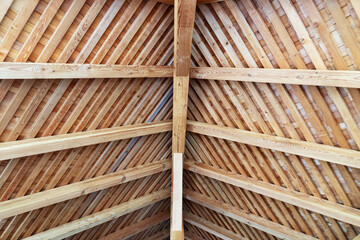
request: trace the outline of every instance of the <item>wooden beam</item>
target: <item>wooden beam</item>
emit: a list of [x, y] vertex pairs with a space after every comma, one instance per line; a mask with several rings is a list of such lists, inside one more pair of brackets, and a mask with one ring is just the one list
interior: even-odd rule
[[174, 0], [174, 61], [173, 90], [173, 123], [172, 146], [173, 160], [172, 183], [171, 206], [171, 229], [170, 236], [172, 240], [184, 239], [183, 221], [182, 214], [182, 185], [183, 163], [183, 156], [185, 148], [186, 123], [187, 117], [188, 92], [189, 86], [189, 78], [192, 40], [196, 8], [196, 0]]
[[247, 238], [245, 238], [229, 230], [219, 226], [213, 223], [195, 215], [188, 212], [184, 213], [184, 221], [185, 221], [218, 237], [227, 240], [239, 239], [240, 240], [247, 240]]
[[0, 220], [14, 216], [23, 213], [64, 201], [68, 200], [97, 191], [128, 182], [168, 170], [171, 168], [171, 159], [167, 160], [164, 160], [136, 167], [123, 170], [113, 173], [74, 183], [56, 188], [33, 194], [21, 197], [6, 201], [0, 202]]
[[152, 216], [140, 221], [122, 229], [116, 231], [100, 239], [101, 240], [124, 239], [126, 239], [145, 230], [155, 226], [169, 219], [171, 213], [167, 212], [161, 212]]
[[211, 167], [204, 164], [191, 161], [186, 161], [184, 165], [185, 169], [229, 184], [272, 198], [303, 208], [316, 212], [353, 225], [360, 226], [360, 210], [350, 207], [334, 203], [299, 192], [289, 190], [285, 188], [264, 182], [255, 180], [244, 176], [232, 173]]
[[170, 189], [164, 189], [135, 199], [96, 213], [59, 226], [40, 233], [27, 238], [28, 240], [49, 239], [62, 239], [76, 234], [99, 225], [110, 221], [137, 210], [156, 203], [169, 197], [170, 197]]
[[278, 69], [245, 68], [210, 67], [191, 67], [190, 77], [198, 79], [219, 80], [238, 81], [251, 82], [270, 83], [293, 84], [305, 85], [328, 86], [343, 87], [356, 88], [360, 88], [360, 71], [345, 71], [323, 70]]
[[236, 220], [243, 223], [267, 233], [280, 238], [284, 239], [299, 240], [297, 239], [308, 240], [314, 240], [317, 239], [313, 237], [294, 230], [285, 226], [279, 224], [253, 214], [249, 214], [231, 205], [218, 200], [213, 199], [196, 192], [188, 190], [185, 190], [185, 198], [193, 202]]
[[84, 78], [156, 78], [173, 77], [173, 67], [165, 66], [134, 66], [114, 65], [80, 64], [47, 63], [18, 63], [2, 62], [0, 65], [0, 70], [1, 74], [0, 79], [61, 79]]
[[187, 130], [191, 132], [224, 139], [237, 142], [256, 146], [303, 156], [352, 167], [360, 168], [360, 152], [355, 150], [345, 149], [326, 145], [303, 141], [290, 139], [276, 136], [252, 132], [238, 129], [211, 124], [192, 121], [188, 121]]
[[96, 144], [113, 141], [130, 138], [171, 131], [172, 123], [169, 121], [149, 123], [103, 129], [74, 133], [32, 139], [1, 143], [0, 144], [0, 161], [13, 158], [16, 158], [55, 151], [79, 147]]

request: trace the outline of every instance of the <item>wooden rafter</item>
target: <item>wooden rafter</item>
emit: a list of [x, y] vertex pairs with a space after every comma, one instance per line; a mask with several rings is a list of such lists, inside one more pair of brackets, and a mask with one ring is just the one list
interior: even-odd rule
[[291, 139], [248, 131], [211, 124], [192, 121], [188, 121], [187, 130], [191, 132], [238, 142], [275, 150], [312, 158], [347, 166], [359, 168], [360, 166], [360, 156], [358, 151], [340, 148], [326, 145]]
[[25, 196], [6, 201], [0, 202], [0, 212], [1, 220], [10, 217], [26, 212], [30, 211], [74, 198], [118, 185], [165, 171], [171, 168], [171, 160], [164, 160], [137, 167], [131, 168], [113, 173], [78, 182], [64, 186]]
[[135, 125], [110, 128], [74, 133], [25, 140], [10, 142], [0, 143], [0, 161], [8, 159], [15, 158], [50, 152], [90, 145], [107, 142], [130, 138], [171, 131], [172, 123], [168, 121], [163, 121], [163, 122], [139, 124]]
[[135, 199], [107, 209], [91, 215], [73, 221], [34, 235], [28, 238], [28, 240], [47, 239], [62, 239], [73, 235], [77, 233], [81, 232], [117, 218], [124, 215], [155, 203], [170, 197], [170, 189], [163, 189], [147, 195]]
[[315, 212], [358, 226], [360, 226], [360, 211], [354, 208], [334, 203], [298, 192], [289, 190], [275, 185], [258, 181], [239, 175], [234, 174], [207, 166], [207, 165], [190, 161], [185, 161], [184, 165], [184, 169], [224, 182], [266, 196]]

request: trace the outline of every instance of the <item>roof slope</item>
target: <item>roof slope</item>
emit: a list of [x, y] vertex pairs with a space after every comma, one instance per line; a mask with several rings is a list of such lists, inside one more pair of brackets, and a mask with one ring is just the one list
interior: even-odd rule
[[[28, 1], [14, 0], [1, 22], [0, 35], [1, 61], [10, 62], [89, 63], [95, 64], [148, 65], [167, 65], [172, 63], [173, 11], [171, 6], [150, 1], [128, 1], [122, 0], [106, 1], [36, 0]], [[82, 79], [46, 80], [1, 80], [0, 85], [0, 142], [20, 140], [150, 122], [155, 122], [170, 119], [172, 112], [172, 79], [165, 79], [145, 78], [147, 79]], [[58, 187], [168, 158], [171, 156], [171, 133], [160, 133], [152, 135], [43, 154], [0, 162], [0, 200], [4, 201]], [[171, 171], [166, 171], [127, 183], [9, 218], [0, 222], [0, 239], [13, 239], [22, 238], [88, 215], [155, 191], [169, 187], [171, 183]], [[78, 234], [72, 238], [97, 238], [162, 212], [169, 212], [170, 200], [164, 200], [139, 210], [128, 214], [108, 223]], [[161, 221], [144, 229], [146, 235], [155, 234], [169, 228], [168, 216]], [[143, 233], [139, 233], [133, 239], [139, 239]]]
[[[184, 224], [186, 237], [190, 239], [343, 239], [354, 239], [360, 232], [360, 224], [348, 222], [360, 211], [360, 169], [353, 167], [256, 146], [212, 136], [188, 131], [186, 137], [186, 158], [184, 177]], [[121, 207], [140, 199], [146, 199], [130, 212], [124, 211], [121, 216], [68, 237], [72, 239], [168, 239], [169, 231], [171, 171], [164, 167], [171, 157], [171, 132], [163, 132], [154, 134], [30, 156], [0, 161], [0, 202], [49, 190], [130, 169], [146, 169], [157, 163], [163, 168], [143, 173], [128, 179], [125, 175], [118, 181], [123, 184], [92, 190], [42, 208], [19, 214], [14, 214], [0, 221], [0, 239], [20, 239], [97, 214], [112, 207]], [[191, 55], [192, 66], [209, 67], [252, 68], [255, 74], [257, 68], [279, 69], [358, 70], [360, 66], [360, 7], [357, 0], [208, 0], [209, 4], [197, 5]], [[0, 62], [64, 63], [122, 65], [173, 65], [174, 15], [171, 0], [5, 0], [0, 3]], [[8, 142], [154, 122], [166, 121], [172, 119], [172, 78], [123, 78], [119, 79], [88, 79], [0, 80], [0, 142]], [[360, 149], [360, 93], [358, 88], [330, 87], [200, 79], [190, 79], [188, 120], [262, 134], [267, 137], [280, 137], [352, 150], [356, 154]], [[341, 216], [330, 216], [321, 212], [333, 213], [344, 208]], [[317, 205], [305, 205], [315, 199], [322, 199]], [[150, 197], [159, 192], [164, 193], [162, 198]], [[293, 200], [293, 196], [304, 197], [302, 201]], [[322, 204], [326, 206], [321, 211], [316, 207]]]
[[[193, 37], [192, 58], [193, 66], [217, 67], [303, 69], [317, 69], [358, 70], [360, 66], [359, 57], [359, 10], [351, 4], [357, 1], [303, 0], [249, 0], [229, 1], [198, 6]], [[360, 148], [360, 126], [359, 89], [339, 88], [293, 85], [192, 79], [190, 83], [188, 119], [260, 133], [356, 150]], [[279, 186], [289, 190], [299, 192], [356, 208], [360, 208], [359, 169], [281, 152], [188, 132], [186, 145], [188, 158], [220, 170], [248, 177], [248, 181], [264, 182]], [[185, 177], [185, 188], [226, 203], [228, 208], [233, 207], [243, 212], [294, 230], [322, 239], [353, 239], [360, 231], [359, 226], [352, 225], [306, 209], [264, 195], [215, 180], [193, 172], [186, 172]], [[241, 224], [223, 215], [208, 209], [200, 208], [197, 202], [186, 200], [187, 211], [249, 239], [271, 239], [263, 233], [258, 237], [252, 229], [244, 231]], [[191, 224], [187, 222], [187, 230], [207, 239], [216, 239]]]

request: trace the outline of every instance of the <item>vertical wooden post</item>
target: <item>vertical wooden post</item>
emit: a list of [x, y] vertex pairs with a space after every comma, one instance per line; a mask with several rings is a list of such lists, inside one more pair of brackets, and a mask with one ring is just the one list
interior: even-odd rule
[[196, 0], [175, 0], [174, 5], [175, 14], [174, 15], [174, 65], [175, 67], [173, 81], [173, 127], [172, 146], [173, 158], [172, 181], [171, 223], [171, 239], [176, 240], [184, 238], [182, 207], [182, 192], [183, 160], [183, 156], [185, 148], [186, 124], [189, 82], [190, 63], [191, 53], [192, 36], [194, 24], [196, 5]]

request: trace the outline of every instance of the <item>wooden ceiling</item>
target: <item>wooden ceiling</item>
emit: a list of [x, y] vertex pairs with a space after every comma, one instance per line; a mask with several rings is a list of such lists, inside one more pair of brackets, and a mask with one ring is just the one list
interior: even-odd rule
[[[357, 71], [360, 67], [360, 5], [358, 0], [227, 0], [197, 2], [190, 63], [199, 74], [191, 73], [188, 106], [188, 130], [186, 135], [184, 175], [184, 218], [185, 238], [194, 239], [353, 239], [360, 234], [360, 95]], [[114, 130], [115, 139], [100, 140], [95, 144], [69, 145], [58, 148], [48, 142], [34, 150], [20, 151], [12, 150], [14, 158], [4, 157], [0, 160], [0, 239], [16, 239], [67, 232], [66, 239], [167, 239], [170, 232], [170, 203], [172, 135], [169, 129], [148, 131], [149, 124], [169, 126], [172, 115], [173, 81], [169, 76], [140, 77], [104, 78], [8, 79], [0, 73], [0, 116], [0, 152], [5, 144], [21, 144], [51, 136], [57, 141], [59, 137], [83, 132], [84, 140], [97, 130], [105, 135], [110, 128]], [[73, 64], [139, 65], [172, 66], [174, 57], [174, 1], [123, 0], [2, 0], [0, 4], [0, 61], [12, 63], [33, 62], [35, 71], [45, 71], [40, 63]], [[261, 68], [285, 69], [282, 74], [292, 76], [286, 69], [319, 70], [310, 74], [321, 76], [320, 82], [335, 76], [321, 70], [347, 70], [353, 85], [299, 83], [309, 71], [296, 75], [297, 84], [280, 83]], [[248, 133], [275, 141], [265, 146], [229, 137], [232, 130], [237, 137]], [[238, 69], [247, 68], [248, 81], [230, 79], [219, 67]], [[129, 130], [125, 126], [145, 129], [141, 134], [121, 135]], [[83, 224], [81, 231], [63, 230], [75, 223]], [[279, 140], [295, 140], [279, 149]], [[208, 76], [212, 71], [221, 77], [221, 82]], [[262, 82], [251, 81], [251, 76], [262, 75]], [[76, 184], [83, 184], [87, 190], [80, 190]], [[213, 134], [215, 127], [219, 127], [217, 136]], [[37, 204], [36, 198], [45, 200]], [[349, 89], [341, 86], [358, 86]]]

